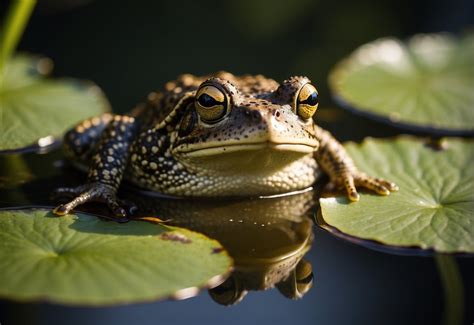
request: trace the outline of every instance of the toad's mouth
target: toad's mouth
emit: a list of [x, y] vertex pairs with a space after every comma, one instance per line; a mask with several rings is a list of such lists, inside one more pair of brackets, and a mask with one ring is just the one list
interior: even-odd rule
[[305, 159], [316, 151], [319, 145], [316, 139], [308, 141], [295, 140], [294, 142], [287, 141], [274, 141], [246, 142], [222, 143], [218, 142], [214, 143], [207, 143], [205, 147], [192, 144], [182, 144], [174, 148], [172, 152], [176, 159], [192, 170], [211, 171], [217, 174], [230, 175], [252, 176], [266, 174], [271, 174], [282, 170], [293, 163], [301, 159]]
[[293, 152], [293, 153], [306, 155], [315, 152], [318, 147], [318, 143], [285, 143], [266, 141], [267, 142], [243, 143], [238, 143], [224, 144], [218, 143], [215, 145], [210, 145], [204, 148], [202, 147], [197, 148], [191, 145], [180, 145], [173, 150], [174, 154], [182, 155], [191, 158], [205, 157], [235, 153], [242, 153], [256, 151], [269, 151], [275, 154], [279, 152], [283, 153], [287, 152], [288, 153]]

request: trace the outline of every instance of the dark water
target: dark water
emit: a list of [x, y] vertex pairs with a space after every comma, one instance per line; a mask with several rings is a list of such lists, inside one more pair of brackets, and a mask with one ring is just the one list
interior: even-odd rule
[[[474, 25], [474, 5], [472, 1], [383, 1], [325, 1], [298, 0], [290, 1], [251, 0], [231, 1], [137, 1], [133, 2], [101, 1], [69, 1], [70, 4], [85, 2], [82, 6], [67, 8], [63, 2], [45, 0], [40, 2], [20, 45], [21, 50], [50, 56], [56, 63], [55, 75], [92, 79], [105, 90], [115, 111], [123, 113], [145, 98], [146, 94], [181, 73], [205, 74], [224, 69], [236, 73], [261, 73], [279, 80], [294, 74], [307, 74], [320, 89], [321, 107], [316, 116], [317, 122], [335, 134], [338, 139], [359, 141], [366, 136], [384, 137], [400, 134], [398, 129], [356, 117], [342, 111], [332, 102], [325, 82], [329, 69], [358, 45], [376, 38], [391, 35], [404, 38], [414, 33], [448, 31], [458, 33]], [[288, 269], [304, 260], [312, 267], [313, 278], [312, 287], [300, 300], [287, 299], [288, 287], [260, 290], [256, 278], [241, 276], [240, 281], [247, 281], [249, 292], [240, 302], [230, 307], [221, 306], [206, 292], [186, 301], [169, 301], [111, 308], [74, 308], [43, 304], [17, 304], [5, 301], [0, 303], [0, 324], [103, 324], [157, 324], [291, 324], [439, 324], [444, 314], [446, 303], [437, 264], [433, 257], [405, 256], [375, 251], [337, 238], [311, 223], [317, 208], [312, 205], [316, 201], [307, 193], [297, 198], [289, 198], [263, 203], [238, 203], [259, 217], [265, 211], [280, 211], [268, 215], [274, 225], [271, 242], [289, 251], [304, 247], [288, 261]], [[45, 155], [27, 154], [23, 157], [12, 155], [0, 157], [0, 207], [30, 204], [51, 205], [48, 194], [57, 186], [76, 185], [83, 176], [65, 168], [59, 150]], [[253, 249], [263, 254], [276, 249], [258, 244], [258, 229], [246, 228], [255, 231], [253, 236], [242, 236], [242, 230], [226, 223], [230, 217], [224, 214], [226, 218], [218, 222], [202, 219], [202, 223], [190, 224], [188, 219], [175, 221], [217, 237], [227, 245], [237, 249], [232, 252], [243, 259]], [[473, 324], [474, 318], [474, 259], [456, 258], [464, 288], [464, 324]], [[167, 214], [175, 203], [157, 199], [151, 204]], [[178, 211], [184, 216], [197, 209], [192, 204], [185, 204]], [[219, 206], [203, 209], [211, 219], [211, 210]], [[309, 247], [305, 243], [311, 243], [309, 251], [303, 257], [301, 253]], [[137, 197], [136, 192], [130, 191], [126, 194]], [[287, 210], [289, 205], [297, 210]]]
[[[249, 291], [240, 302], [228, 307], [220, 305], [228, 300], [218, 298], [226, 293], [227, 287], [214, 292], [214, 299], [206, 292], [185, 301], [168, 301], [110, 308], [75, 308], [44, 304], [20, 304], [8, 302], [0, 303], [0, 320], [2, 324], [49, 324], [53, 323], [90, 324], [112, 323], [117, 324], [141, 323], [200, 324], [214, 323], [305, 324], [368, 324], [439, 324], [445, 310], [443, 288], [435, 259], [431, 257], [403, 256], [379, 252], [349, 243], [337, 238], [313, 224], [312, 217], [317, 209], [313, 191], [287, 197], [263, 200], [205, 201], [174, 200], [148, 197], [126, 186], [120, 194], [137, 202], [142, 212], [153, 211], [165, 218], [172, 218], [174, 224], [198, 230], [220, 240], [236, 260], [237, 271], [232, 277]], [[41, 155], [29, 153], [22, 156], [1, 156], [0, 207], [16, 206], [28, 204], [50, 205], [49, 194], [57, 185], [79, 183], [84, 176], [73, 171], [63, 164], [61, 152], [57, 150]], [[273, 284], [271, 275], [265, 286], [263, 270], [245, 273], [245, 266], [251, 265], [256, 258], [265, 258], [269, 261], [277, 255], [290, 255], [283, 264], [283, 272], [290, 271], [303, 260], [312, 268], [312, 287], [300, 290], [303, 299], [291, 300], [287, 296], [295, 295], [287, 283], [278, 278]], [[474, 286], [473, 280], [474, 259], [457, 258], [465, 293], [465, 323], [469, 325], [473, 318]], [[267, 270], [278, 264], [269, 262], [264, 266]], [[268, 227], [263, 231], [261, 224]]]

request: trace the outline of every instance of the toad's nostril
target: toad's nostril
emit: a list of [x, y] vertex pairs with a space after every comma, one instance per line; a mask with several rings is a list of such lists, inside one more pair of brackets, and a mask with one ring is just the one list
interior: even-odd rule
[[261, 116], [259, 112], [257, 111], [253, 111], [251, 117], [252, 115], [252, 118], [256, 120], [260, 120], [261, 118]]
[[274, 110], [273, 115], [278, 119], [279, 118], [281, 114], [279, 110]]

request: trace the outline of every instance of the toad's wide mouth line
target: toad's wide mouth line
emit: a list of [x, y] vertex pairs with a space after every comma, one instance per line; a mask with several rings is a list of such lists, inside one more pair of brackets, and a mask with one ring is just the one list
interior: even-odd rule
[[230, 153], [238, 151], [253, 151], [257, 150], [268, 149], [278, 151], [287, 151], [310, 154], [314, 152], [318, 147], [313, 145], [302, 143], [277, 143], [268, 141], [266, 142], [252, 143], [234, 144], [230, 144], [214, 146], [203, 148], [197, 148], [195, 149], [188, 147], [186, 149], [182, 149], [178, 147], [174, 150], [177, 154], [181, 154], [189, 156], [199, 156]]

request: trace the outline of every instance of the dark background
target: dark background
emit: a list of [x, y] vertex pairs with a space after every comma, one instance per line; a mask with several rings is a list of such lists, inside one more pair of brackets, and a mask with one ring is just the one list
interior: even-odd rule
[[[50, 56], [56, 64], [55, 74], [93, 80], [104, 89], [116, 111], [124, 112], [132, 108], [136, 103], [145, 99], [148, 92], [159, 88], [167, 81], [182, 73], [205, 74], [220, 70], [227, 70], [236, 74], [263, 74], [280, 81], [292, 75], [306, 75], [320, 88], [322, 105], [330, 104], [326, 83], [328, 72], [335, 63], [361, 44], [386, 36], [407, 37], [415, 33], [446, 31], [459, 33], [471, 26], [474, 20], [474, 2], [469, 0], [461, 1], [347, 1], [280, 0], [199, 1], [183, 0], [147, 1], [143, 0], [131, 1], [41, 0], [20, 44], [20, 50]], [[85, 5], [69, 8], [64, 4], [85, 3]]]
[[[320, 89], [322, 122], [340, 139], [360, 139], [360, 129], [367, 135], [391, 135], [400, 131], [359, 118], [354, 118], [336, 108], [329, 95], [326, 80], [329, 71], [335, 63], [363, 43], [385, 36], [408, 37], [414, 33], [446, 31], [460, 33], [472, 27], [474, 20], [474, 1], [320, 1], [302, 0], [282, 1], [260, 0], [220, 1], [74, 1], [40, 1], [20, 44], [19, 50], [49, 56], [55, 61], [55, 76], [67, 76], [93, 80], [104, 90], [116, 111], [125, 112], [145, 98], [147, 94], [182, 73], [204, 74], [223, 69], [235, 73], [264, 74], [279, 81], [295, 74], [307, 75]], [[130, 323], [227, 324], [257, 323], [262, 324], [438, 324], [443, 311], [443, 293], [434, 260], [428, 257], [405, 257], [376, 252], [341, 241], [320, 229], [316, 229], [315, 243], [307, 256], [315, 272], [314, 288], [300, 301], [290, 301], [275, 291], [251, 293], [237, 306], [227, 308], [215, 304], [205, 293], [196, 298], [180, 302], [163, 302], [115, 308], [88, 309], [43, 305], [0, 304], [0, 321], [2, 325], [12, 325], [20, 314], [26, 317], [29, 323], [50, 324]], [[466, 297], [466, 325], [474, 322], [472, 307], [474, 303], [474, 262], [463, 257], [459, 262], [463, 274]], [[9, 2], [2, 1], [2, 13]]]

